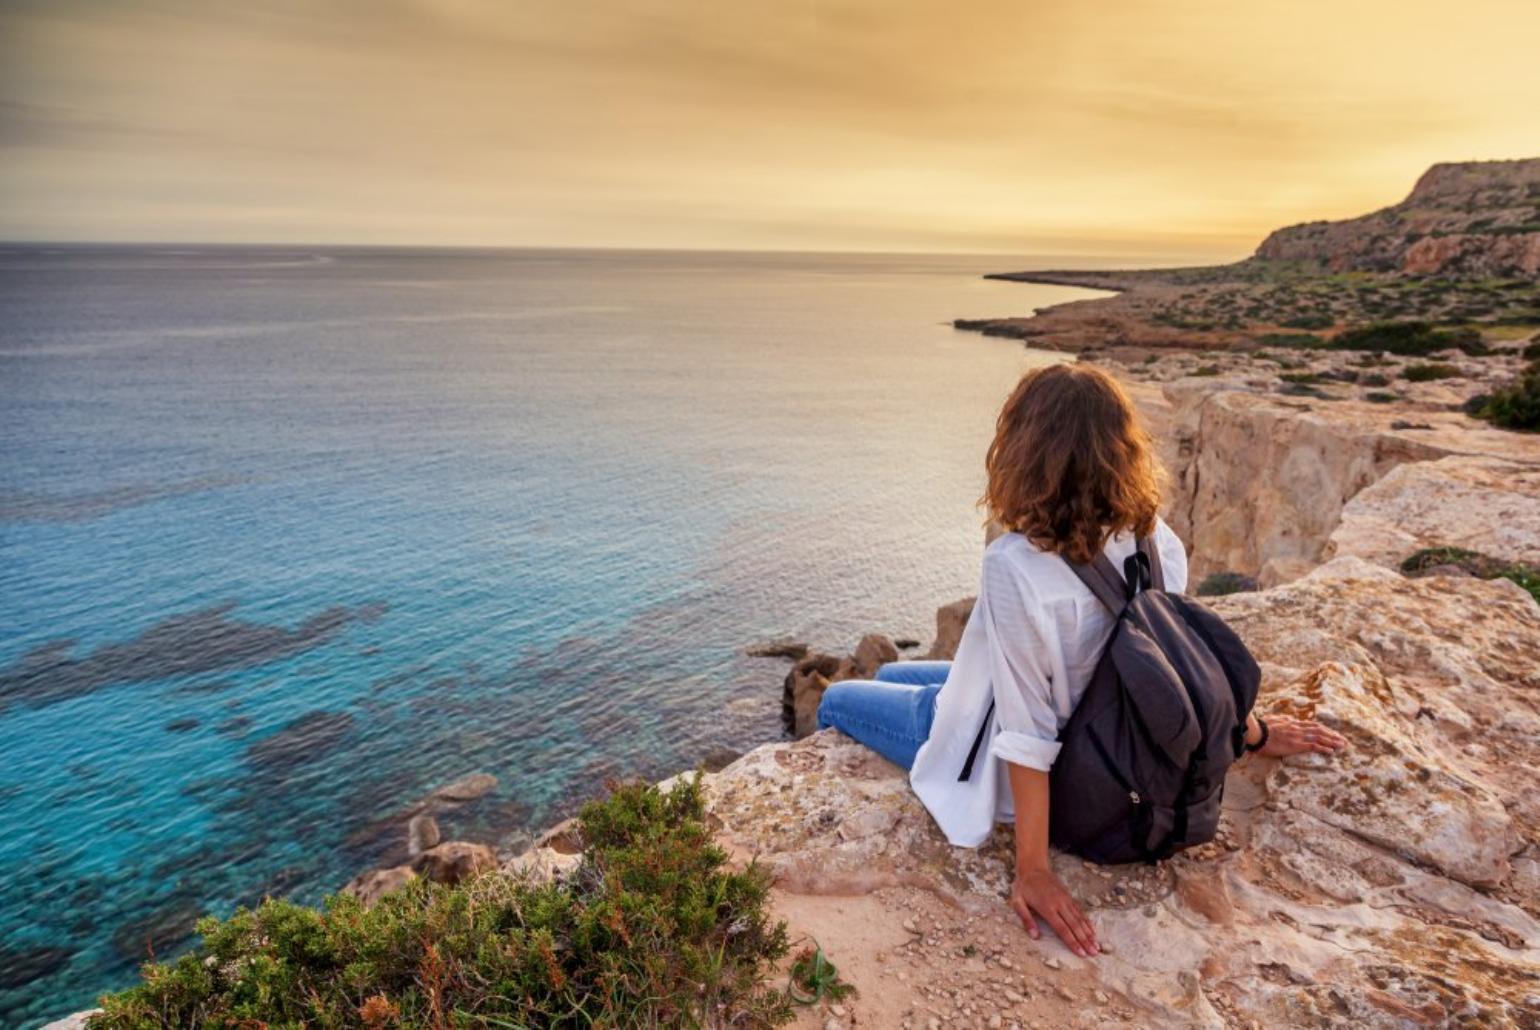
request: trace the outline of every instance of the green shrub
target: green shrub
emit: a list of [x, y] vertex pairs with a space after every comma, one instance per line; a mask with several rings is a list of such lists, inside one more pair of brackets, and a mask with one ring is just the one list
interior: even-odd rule
[[1332, 349], [1382, 351], [1405, 356], [1422, 356], [1442, 350], [1458, 349], [1474, 356], [1488, 352], [1479, 331], [1468, 327], [1440, 329], [1425, 321], [1405, 321], [1380, 323], [1345, 331], [1329, 342]]
[[1520, 353], [1522, 357], [1529, 360], [1540, 360], [1540, 340], [1527, 344]]
[[1396, 393], [1378, 390], [1367, 392], [1364, 396], [1365, 400], [1372, 403], [1391, 403], [1401, 398]]
[[1379, 373], [1371, 373], [1359, 377], [1358, 382], [1362, 385], [1372, 387], [1385, 387], [1391, 384], [1387, 376]]
[[1540, 604], [1540, 566], [1523, 562], [1510, 562], [1464, 548], [1445, 546], [1418, 550], [1402, 561], [1400, 568], [1405, 575], [1417, 576], [1439, 566], [1455, 566], [1474, 576], [1485, 579], [1507, 578], [1526, 590]]
[[698, 778], [664, 793], [654, 786], [628, 785], [583, 808], [579, 818], [584, 851], [576, 872], [554, 884], [536, 885], [494, 872], [452, 888], [419, 880], [366, 908], [353, 897], [331, 897], [321, 911], [278, 900], [199, 924], [203, 948], [170, 964], [147, 964], [140, 985], [102, 999], [103, 1012], [89, 1023], [96, 1028], [211, 1026], [409, 1026], [551, 1027], [700, 1025], [771, 1026], [790, 1021], [788, 994], [765, 985], [766, 973], [788, 950], [785, 924], [771, 922], [767, 909], [769, 876], [755, 865], [742, 872], [725, 871], [726, 854], [710, 840]]
[[1390, 360], [1375, 352], [1363, 352], [1353, 359], [1353, 363], [1360, 367], [1384, 367], [1393, 363]]
[[1540, 431], [1540, 360], [1529, 364], [1515, 381], [1493, 390], [1473, 412], [1478, 417], [1485, 419], [1502, 428], [1531, 432]]
[[1279, 374], [1279, 378], [1285, 382], [1300, 384], [1315, 384], [1324, 381], [1321, 374], [1311, 371], [1304, 372], [1284, 372]]
[[1307, 313], [1288, 318], [1280, 323], [1284, 328], [1301, 329], [1321, 329], [1328, 328], [1334, 324], [1334, 320], [1331, 315], [1322, 313]]
[[1231, 571], [1223, 571], [1211, 574], [1203, 579], [1198, 586], [1196, 592], [1196, 596], [1219, 596], [1241, 592], [1256, 591], [1259, 585], [1255, 578]]
[[1219, 365], [1213, 364], [1206, 364], [1186, 373], [1188, 376], [1199, 377], [1211, 377], [1218, 376], [1222, 371]]
[[1310, 333], [1265, 333], [1252, 338], [1254, 343], [1264, 346], [1277, 346], [1298, 349], [1318, 349], [1328, 346], [1328, 342], [1321, 337]]
[[1412, 382], [1423, 382], [1451, 378], [1457, 378], [1461, 376], [1459, 369], [1451, 365], [1440, 363], [1414, 363], [1404, 367], [1401, 372], [1402, 378]]

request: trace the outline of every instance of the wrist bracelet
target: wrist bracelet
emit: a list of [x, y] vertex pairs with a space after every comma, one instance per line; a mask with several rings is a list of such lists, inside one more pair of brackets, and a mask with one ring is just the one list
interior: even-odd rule
[[1246, 752], [1254, 752], [1258, 751], [1265, 746], [1269, 739], [1270, 731], [1267, 722], [1259, 715], [1256, 719], [1261, 731], [1261, 736], [1255, 744], [1247, 743], [1244, 745]]

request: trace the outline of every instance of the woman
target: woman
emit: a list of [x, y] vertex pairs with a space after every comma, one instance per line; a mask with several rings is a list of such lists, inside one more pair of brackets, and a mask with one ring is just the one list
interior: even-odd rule
[[[1015, 820], [1016, 859], [1010, 902], [1034, 940], [1041, 935], [1035, 917], [1042, 917], [1077, 955], [1093, 957], [1099, 950], [1093, 926], [1049, 866], [1049, 773], [1059, 749], [1057, 737], [1084, 691], [1112, 630], [1114, 618], [1062, 559], [1084, 564], [1103, 551], [1119, 569], [1141, 539], [1153, 535], [1169, 592], [1185, 592], [1188, 568], [1182, 544], [1158, 516], [1160, 469], [1129, 397], [1107, 373], [1091, 365], [1058, 364], [1027, 373], [1005, 403], [986, 459], [987, 487], [982, 502], [992, 520], [1009, 530], [986, 548], [980, 591], [953, 662], [919, 661], [887, 664], [872, 681], [842, 681], [828, 688], [819, 707], [819, 727], [836, 727], [909, 770], [917, 794], [953, 845], [975, 847], [987, 840], [996, 821]], [[1251, 715], [1247, 722], [1246, 747], [1273, 756], [1338, 750], [1346, 739], [1313, 721]], [[984, 766], [964, 779], [957, 772], [972, 753]]]

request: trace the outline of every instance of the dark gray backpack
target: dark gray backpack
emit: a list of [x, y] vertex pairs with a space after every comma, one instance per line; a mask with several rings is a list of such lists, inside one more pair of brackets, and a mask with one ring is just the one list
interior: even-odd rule
[[1180, 849], [1211, 840], [1216, 832], [1226, 771], [1243, 752], [1246, 722], [1259, 690], [1260, 669], [1240, 639], [1214, 612], [1196, 601], [1165, 591], [1158, 552], [1147, 538], [1127, 560], [1122, 578], [1104, 553], [1091, 564], [1070, 567], [1116, 617], [1115, 629], [1084, 694], [1059, 736], [1062, 747], [1050, 773], [1050, 837], [1055, 846], [1097, 863], [1157, 861]]

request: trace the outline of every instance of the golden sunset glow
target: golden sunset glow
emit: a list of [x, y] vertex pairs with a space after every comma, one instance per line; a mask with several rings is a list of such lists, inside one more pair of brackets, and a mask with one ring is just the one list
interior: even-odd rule
[[0, 236], [15, 239], [179, 240], [956, 251], [1219, 258], [1245, 254], [1274, 225], [1357, 214], [1398, 200], [1435, 161], [1521, 157], [1540, 152], [1540, 5], [1521, 0], [1070, 3], [878, 0], [573, 2], [569, 0], [277, 0], [249, 3], [48, 0], [1, 8]]

